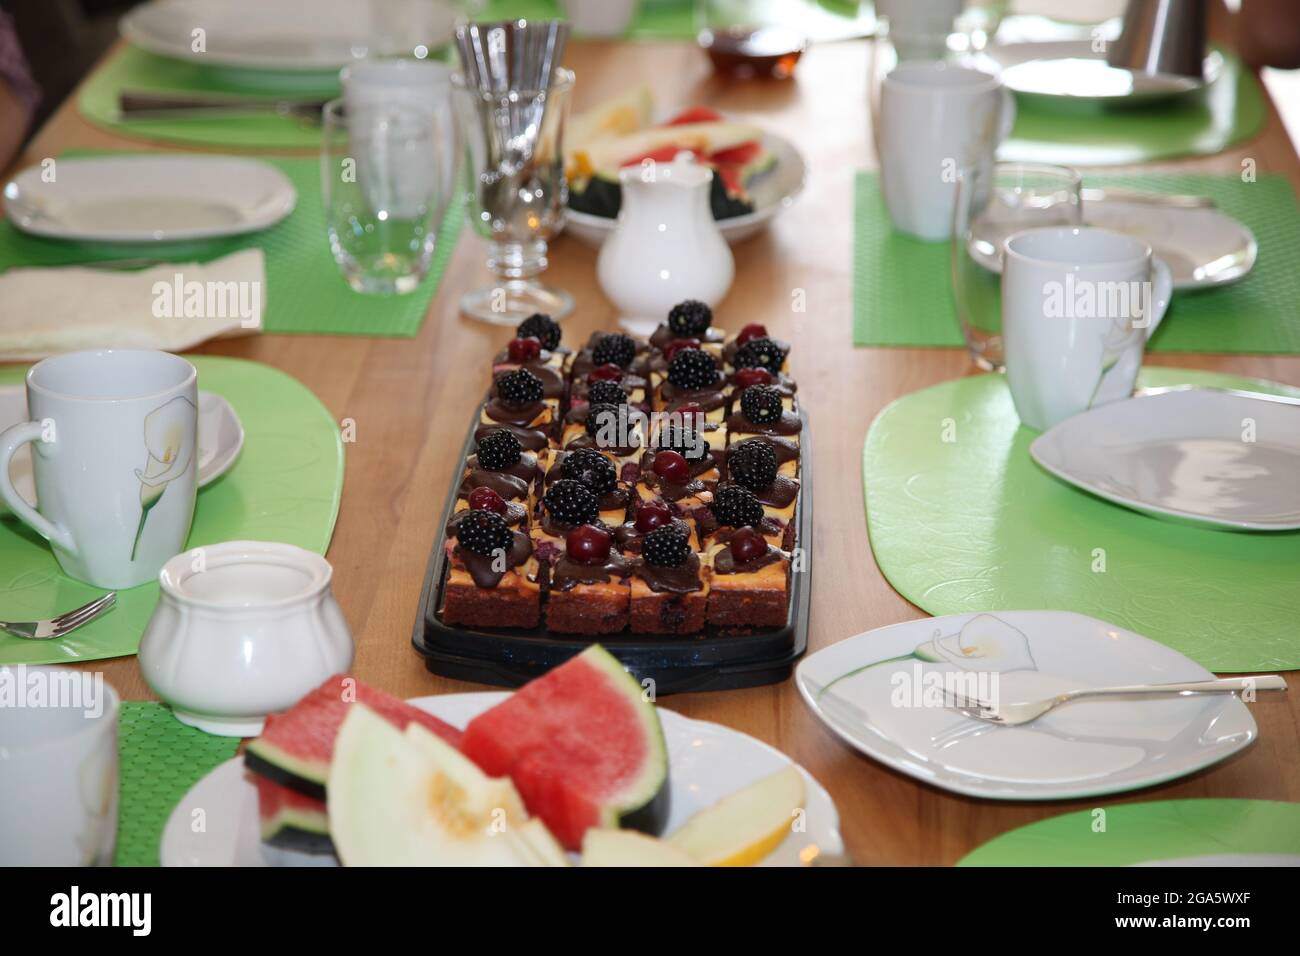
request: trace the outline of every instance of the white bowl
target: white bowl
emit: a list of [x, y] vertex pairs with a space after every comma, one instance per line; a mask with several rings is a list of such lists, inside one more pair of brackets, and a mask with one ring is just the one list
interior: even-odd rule
[[[754, 212], [717, 221], [719, 229], [728, 243], [734, 245], [750, 238], [765, 229], [775, 216], [793, 203], [805, 184], [806, 168], [803, 158], [791, 142], [775, 134], [767, 133], [762, 136], [762, 143], [776, 156], [776, 163], [771, 170], [757, 177], [750, 187], [755, 206]], [[617, 220], [569, 209], [566, 213], [565, 231], [592, 247], [599, 247], [614, 229]]]
[[171, 558], [160, 571], [161, 596], [140, 643], [139, 662], [145, 680], [182, 722], [219, 736], [255, 736], [261, 732], [266, 714], [286, 710], [331, 675], [350, 668], [354, 649], [351, 634], [329, 586], [333, 569], [323, 557], [292, 545], [271, 542], [233, 541], [194, 549]]

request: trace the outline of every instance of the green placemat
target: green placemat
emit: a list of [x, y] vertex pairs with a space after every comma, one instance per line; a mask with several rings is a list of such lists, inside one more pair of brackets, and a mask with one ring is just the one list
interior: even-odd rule
[[[265, 256], [267, 303], [263, 319], [265, 332], [409, 337], [416, 335], [454, 249], [464, 219], [463, 202], [459, 194], [450, 202], [440, 228], [429, 273], [418, 288], [407, 295], [377, 296], [354, 292], [345, 282], [330, 253], [321, 198], [319, 159], [305, 158], [264, 158], [290, 178], [298, 194], [296, 209], [281, 223], [258, 233], [166, 247], [65, 242], [26, 235], [7, 222], [0, 222], [0, 271], [14, 266], [51, 265], [163, 255], [178, 262], [211, 260], [244, 248], [261, 247]], [[79, 151], [67, 155], [89, 155]]]
[[[1202, 194], [1212, 197], [1223, 212], [1243, 222], [1253, 230], [1261, 250], [1253, 273], [1232, 286], [1175, 294], [1169, 313], [1149, 344], [1154, 351], [1300, 353], [1300, 216], [1290, 184], [1282, 176], [1268, 175], [1248, 184], [1233, 176], [1175, 174], [1085, 175], [1085, 185], [1113, 185], [1153, 191]], [[854, 344], [868, 346], [961, 347], [963, 343], [953, 305], [948, 242], [921, 242], [893, 230], [874, 173], [859, 173], [855, 186], [854, 231]]]
[[1221, 77], [1199, 96], [1138, 108], [1107, 108], [1091, 104], [1054, 109], [1018, 96], [1016, 121], [1011, 135], [998, 151], [1001, 159], [1086, 166], [1133, 164], [1181, 156], [1215, 154], [1258, 133], [1267, 114], [1264, 96], [1255, 77], [1232, 52], [1220, 49], [1225, 59]]
[[[1068, 610], [1086, 614], [1161, 641], [1216, 673], [1300, 669], [1300, 586], [1300, 532], [1234, 533], [1159, 520], [1102, 500], [1049, 475], [1032, 461], [1027, 448], [1038, 433], [1020, 426], [1003, 376], [979, 375], [946, 382], [905, 396], [885, 408], [871, 425], [864, 447], [864, 479], [869, 538], [880, 570], [900, 594], [932, 615], [1019, 609]], [[1176, 369], [1148, 368], [1140, 376], [1141, 385], [1200, 384], [1300, 395], [1300, 390], [1231, 376]]]
[[[231, 471], [200, 491], [187, 549], [238, 538], [287, 542], [324, 554], [329, 544], [340, 501], [343, 476], [343, 450], [338, 426], [319, 400], [297, 380], [264, 364], [223, 357], [189, 356], [199, 371], [199, 388], [223, 395], [237, 411], [245, 431], [245, 443]], [[85, 603], [103, 591], [63, 575], [48, 545], [10, 515], [0, 521], [0, 603], [8, 620], [36, 620]], [[158, 596], [158, 584], [150, 583], [119, 592], [116, 608], [60, 640], [35, 642], [0, 634], [0, 664], [68, 663], [134, 654]], [[26, 368], [11, 366], [0, 368], [0, 385], [20, 384]]]
[[998, 836], [960, 860], [957, 866], [1126, 866], [1140, 863], [1222, 855], [1300, 855], [1300, 803], [1238, 799], [1188, 799], [1124, 804], [1102, 808], [1104, 817], [1091, 808], [1036, 822]]
[[168, 817], [186, 792], [212, 769], [235, 755], [239, 739], [209, 735], [180, 723], [164, 705], [152, 702], [127, 701], [122, 703], [119, 718], [120, 785], [118, 827], [114, 864], [118, 866], [159, 866], [160, 839]]

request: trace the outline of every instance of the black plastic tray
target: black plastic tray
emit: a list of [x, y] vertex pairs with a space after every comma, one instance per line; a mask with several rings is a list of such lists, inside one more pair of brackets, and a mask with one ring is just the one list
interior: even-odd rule
[[518, 686], [564, 662], [596, 641], [604, 645], [641, 681], [652, 680], [655, 694], [739, 689], [784, 681], [806, 649], [811, 600], [812, 472], [807, 416], [800, 412], [803, 425], [800, 435], [800, 487], [797, 505], [796, 547], [802, 549], [804, 570], [791, 573], [790, 611], [786, 626], [743, 634], [726, 634], [711, 626], [694, 635], [671, 636], [639, 634], [631, 631], [596, 637], [553, 633], [541, 626], [531, 629], [471, 629], [443, 624], [437, 617], [446, 576], [446, 527], [455, 506], [465, 458], [471, 453], [480, 412], [478, 406], [456, 465], [424, 580], [412, 642], [431, 672], [455, 679], [511, 687]]

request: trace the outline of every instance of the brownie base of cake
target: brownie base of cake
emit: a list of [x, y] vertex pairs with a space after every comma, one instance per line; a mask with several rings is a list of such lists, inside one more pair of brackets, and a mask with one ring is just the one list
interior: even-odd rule
[[545, 613], [548, 630], [564, 633], [587, 634], [607, 634], [621, 632], [627, 628], [629, 620], [630, 591], [625, 587], [613, 589], [603, 589], [598, 593], [592, 593], [591, 589], [576, 588], [571, 591], [552, 591], [548, 594]]
[[787, 623], [789, 611], [789, 592], [785, 590], [771, 591], [713, 588], [708, 596], [706, 619], [710, 625], [731, 630], [784, 627]]
[[479, 588], [473, 585], [449, 581], [444, 589], [443, 604], [439, 615], [443, 623], [449, 625], [459, 624], [473, 627], [530, 629], [537, 627], [540, 617], [540, 592], [535, 588]]
[[690, 634], [703, 630], [708, 599], [703, 592], [691, 592], [683, 594], [663, 592], [650, 592], [636, 597], [631, 601], [630, 625], [633, 632], [660, 634]]

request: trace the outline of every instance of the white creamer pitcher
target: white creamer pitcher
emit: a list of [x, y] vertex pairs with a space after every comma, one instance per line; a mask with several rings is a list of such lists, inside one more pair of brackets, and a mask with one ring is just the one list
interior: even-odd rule
[[684, 299], [696, 299], [713, 306], [725, 296], [734, 278], [734, 258], [713, 217], [710, 205], [711, 170], [695, 162], [689, 153], [681, 153], [670, 163], [648, 162], [621, 170], [622, 205], [615, 230], [601, 248], [597, 263], [599, 284], [608, 298], [619, 308], [626, 323], [662, 322], [670, 309]]

